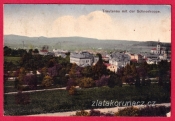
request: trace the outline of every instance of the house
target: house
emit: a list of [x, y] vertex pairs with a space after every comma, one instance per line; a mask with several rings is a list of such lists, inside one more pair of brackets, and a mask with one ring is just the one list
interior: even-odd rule
[[136, 63], [140, 63], [144, 62], [143, 56], [140, 54], [135, 54], [127, 52], [128, 53], [124, 53], [130, 56], [131, 61]]
[[41, 55], [47, 55], [48, 54], [48, 50], [40, 50], [39, 53]]
[[104, 64], [108, 70], [112, 71], [113, 72], [117, 72], [117, 67], [118, 66], [107, 63], [104, 63]]
[[66, 58], [66, 53], [68, 53], [68, 51], [66, 50], [54, 49], [53, 48], [54, 55], [55, 57], [59, 57]]
[[84, 51], [85, 52], [74, 53], [70, 53], [70, 63], [76, 63], [78, 66], [83, 67], [94, 65], [98, 62], [99, 58], [100, 57], [95, 56], [92, 54], [88, 52]]
[[61, 52], [55, 52], [54, 56], [55, 54], [55, 57], [59, 57], [66, 58], [66, 54]]
[[130, 61], [131, 59], [129, 55], [124, 53], [114, 52], [110, 55], [109, 61], [109, 65], [110, 64], [117, 67], [114, 68], [118, 68], [116, 70], [119, 68], [124, 67], [128, 64], [130, 64]]

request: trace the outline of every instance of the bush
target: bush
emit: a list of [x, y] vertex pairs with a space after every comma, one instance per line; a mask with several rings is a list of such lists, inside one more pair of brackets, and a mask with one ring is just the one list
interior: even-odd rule
[[17, 78], [15, 78], [14, 84], [14, 88], [20, 91], [23, 91], [24, 89], [23, 82], [21, 81]]
[[158, 106], [160, 107], [153, 106], [155, 107], [151, 106], [148, 106], [142, 109], [140, 109], [139, 114], [139, 116], [161, 116], [165, 117], [167, 112], [166, 107], [164, 106]]
[[114, 113], [112, 112], [108, 112], [106, 113], [102, 113], [99, 115], [109, 117], [107, 116], [111, 117], [114, 116]]
[[43, 78], [42, 85], [42, 86], [47, 87], [51, 86], [53, 82], [52, 78], [48, 75], [47, 75]]
[[70, 96], [71, 95], [75, 95], [76, 93], [76, 88], [73, 86], [72, 85], [68, 91]]
[[29, 89], [37, 89], [37, 76], [33, 74], [27, 74], [24, 78], [25, 85], [26, 83], [29, 87]]
[[95, 110], [93, 108], [90, 112], [90, 116], [100, 116], [101, 114], [99, 110]]
[[83, 88], [89, 88], [94, 86], [95, 84], [94, 80], [92, 78], [88, 78], [84, 77], [86, 78], [82, 78], [79, 83], [79, 86]]
[[16, 104], [24, 104], [22, 105], [29, 104], [30, 103], [30, 99], [28, 94], [26, 93], [22, 93], [21, 91], [19, 92], [15, 95], [15, 100]]
[[139, 114], [139, 109], [135, 107], [128, 107], [123, 109], [119, 109], [119, 110], [116, 114], [115, 112], [115, 116], [138, 116]]
[[71, 87], [76, 85], [76, 83], [74, 79], [69, 79], [67, 83], [66, 91], [67, 89], [68, 91]]
[[83, 110], [79, 111], [77, 111], [75, 116], [89, 116], [89, 113], [87, 111]]
[[146, 106], [148, 107], [141, 108], [139, 109], [135, 107], [129, 107], [119, 110], [116, 114], [115, 112], [115, 116], [148, 116], [146, 117], [151, 116], [161, 116], [166, 117], [166, 113], [170, 111], [170, 109], [165, 107], [166, 106], [157, 106], [159, 107], [155, 106]]
[[99, 87], [108, 85], [109, 77], [103, 75], [99, 80], [96, 80], [96, 86]]

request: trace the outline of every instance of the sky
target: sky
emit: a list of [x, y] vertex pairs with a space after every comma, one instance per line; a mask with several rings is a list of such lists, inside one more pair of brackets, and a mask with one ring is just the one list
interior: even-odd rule
[[[12, 34], [33, 37], [45, 36], [46, 37], [65, 37], [78, 36], [83, 37], [94, 38], [102, 40], [123, 40], [146, 41], [155, 41], [159, 40], [162, 42], [171, 42], [171, 6], [167, 5], [88, 5], [60, 4], [4, 4], [4, 35]], [[138, 13], [137, 10], [154, 11], [159, 11], [159, 13]], [[113, 10], [121, 12], [105, 12], [108, 11], [113, 11]], [[122, 12], [122, 10], [127, 10], [127, 12]]]

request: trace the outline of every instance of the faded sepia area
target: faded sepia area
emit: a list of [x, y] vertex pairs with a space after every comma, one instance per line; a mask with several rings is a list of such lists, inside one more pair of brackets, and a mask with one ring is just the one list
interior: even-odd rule
[[27, 116], [113, 116], [117, 117], [122, 116], [149, 116], [153, 117], [157, 116], [170, 117], [171, 98], [171, 27], [171, 5], [98, 5], [68, 4], [4, 4], [4, 82], [4, 115], [9, 115], [14, 116], [18, 115]]

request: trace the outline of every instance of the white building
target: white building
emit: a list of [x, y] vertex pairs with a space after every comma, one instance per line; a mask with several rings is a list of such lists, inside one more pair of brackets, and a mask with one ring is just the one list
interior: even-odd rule
[[79, 53], [70, 53], [70, 63], [76, 63], [77, 65], [82, 67], [94, 65], [98, 62], [99, 58], [100, 57], [95, 56], [92, 54], [88, 52], [81, 52]]
[[124, 53], [115, 52], [111, 54], [109, 59], [109, 63], [115, 68], [115, 72], [116, 72], [118, 68], [124, 67], [128, 64], [130, 64], [130, 59], [131, 59], [129, 55]]
[[41, 55], [48, 55], [48, 50], [40, 50], [39, 53]]
[[160, 43], [158, 39], [157, 47], [156, 48], [152, 48], [151, 51], [152, 54], [162, 54], [166, 53], [165, 48], [162, 48]]

